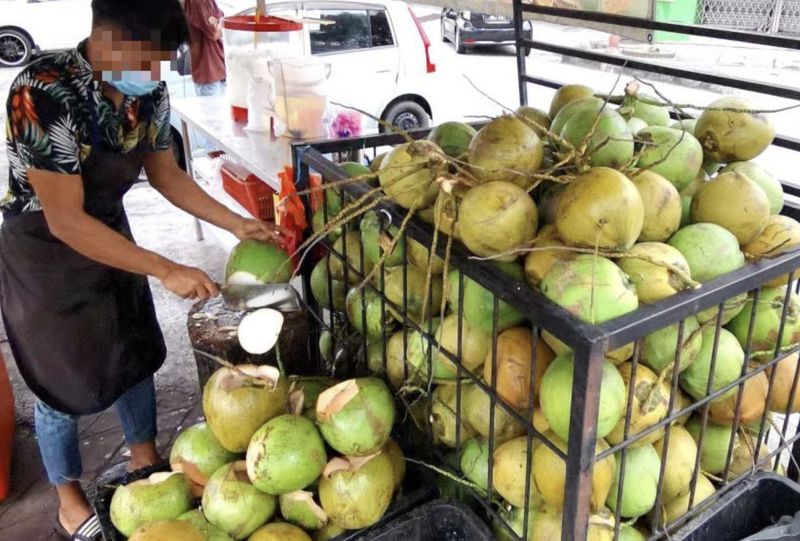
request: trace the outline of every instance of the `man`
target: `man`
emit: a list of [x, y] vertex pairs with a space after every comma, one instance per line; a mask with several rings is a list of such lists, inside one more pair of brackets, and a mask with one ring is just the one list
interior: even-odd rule
[[173, 293], [187, 299], [205, 299], [219, 294], [217, 287], [203, 271], [176, 263], [134, 244], [121, 199], [144, 167], [150, 184], [176, 206], [197, 217], [234, 233], [238, 238], [275, 239], [278, 233], [266, 224], [238, 216], [208, 196], [176, 165], [170, 144], [168, 88], [160, 80], [160, 67], [189, 36], [179, 0], [92, 0], [93, 22], [91, 36], [72, 51], [43, 57], [24, 70], [12, 84], [7, 105], [7, 146], [10, 165], [9, 192], [1, 206], [5, 219], [0, 230], [0, 301], [9, 342], [22, 376], [36, 395], [36, 432], [47, 475], [59, 497], [58, 527], [74, 540], [95, 539], [100, 528], [80, 487], [81, 466], [77, 428], [77, 416], [99, 412], [115, 404], [131, 455], [132, 469], [159, 462], [155, 446], [156, 420], [153, 374], [165, 361], [165, 349], [146, 276], [152, 276]]
[[185, 0], [185, 11], [191, 37], [191, 54], [192, 76], [198, 96], [212, 96], [224, 94], [226, 73], [222, 40], [222, 21], [223, 13], [214, 0]]

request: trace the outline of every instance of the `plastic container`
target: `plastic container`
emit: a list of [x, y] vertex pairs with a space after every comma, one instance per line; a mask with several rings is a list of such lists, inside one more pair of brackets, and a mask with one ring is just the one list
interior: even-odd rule
[[299, 139], [312, 139], [324, 137], [327, 132], [325, 123], [326, 111], [328, 106], [327, 83], [331, 70], [330, 63], [315, 57], [278, 58], [269, 62], [269, 70], [274, 80], [276, 112], [282, 126], [281, 135]]
[[494, 537], [484, 523], [476, 516], [474, 512], [462, 504], [446, 500], [437, 500], [414, 509], [392, 521], [370, 532], [368, 539], [375, 541], [492, 541]]
[[740, 484], [732, 489], [711, 507], [699, 515], [671, 537], [675, 540], [696, 541], [741, 540], [774, 524], [783, 516], [788, 515], [792, 516], [800, 510], [800, 485], [784, 477], [770, 472], [757, 474], [754, 478]]
[[274, 197], [276, 192], [265, 183], [242, 166], [225, 160], [220, 171], [222, 177], [223, 189], [250, 213], [255, 218], [265, 221], [273, 221], [275, 217]]
[[232, 108], [232, 116], [237, 123], [246, 123], [248, 119], [248, 90], [252, 80], [269, 78], [268, 61], [273, 58], [304, 55], [303, 24], [275, 17], [261, 17], [257, 19], [252, 15], [225, 17], [222, 22], [225, 47], [227, 74], [227, 95]]

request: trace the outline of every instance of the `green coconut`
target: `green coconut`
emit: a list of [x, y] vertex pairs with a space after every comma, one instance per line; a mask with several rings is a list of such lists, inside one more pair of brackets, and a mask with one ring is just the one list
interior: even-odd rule
[[[454, 449], [458, 442], [463, 442], [475, 436], [475, 431], [466, 423], [465, 412], [465, 396], [472, 385], [465, 383], [461, 383], [461, 396], [460, 413], [458, 409], [458, 384], [442, 384], [437, 386], [432, 394], [431, 409], [431, 422], [434, 441]], [[460, 417], [460, 428], [457, 424], [457, 417]]]
[[[620, 374], [626, 385], [626, 394], [632, 391], [633, 397], [630, 403], [630, 422], [627, 435], [628, 438], [635, 436], [663, 421], [669, 413], [670, 387], [668, 380], [661, 378], [644, 365], [637, 365], [635, 372], [635, 382], [631, 386], [631, 381], [633, 374], [633, 365], [629, 361], [617, 367]], [[613, 445], [621, 443], [625, 440], [625, 424], [627, 415], [626, 414], [606, 437], [607, 442]], [[663, 435], [664, 429], [660, 428], [635, 442], [636, 447], [655, 442]]]
[[[553, 432], [564, 441], [568, 440], [569, 433], [574, 367], [574, 362], [572, 354], [564, 354], [555, 358], [546, 371], [542, 378], [539, 397], [542, 410]], [[612, 431], [622, 418], [626, 404], [626, 392], [625, 383], [620, 373], [610, 361], [604, 360], [602, 370], [597, 428], [597, 438], [603, 438]]]
[[400, 145], [394, 148], [382, 162], [379, 174], [380, 184], [386, 194], [399, 205], [409, 209], [413, 207], [422, 208], [429, 206], [433, 203], [439, 190], [436, 180], [438, 176], [437, 170], [447, 166], [442, 157], [443, 151], [436, 145], [430, 141], [422, 140]]
[[675, 366], [678, 352], [680, 356], [678, 367], [680, 373], [693, 363], [700, 353], [703, 345], [703, 337], [698, 320], [690, 315], [684, 322], [679, 349], [680, 324], [675, 324], [658, 330], [646, 336], [642, 342], [640, 352], [640, 361], [659, 374], [665, 370], [673, 370]]
[[[616, 511], [619, 506], [620, 515], [627, 518], [643, 516], [651, 510], [655, 504], [660, 476], [661, 462], [659, 455], [651, 444], [628, 448], [623, 458], [622, 453], [617, 453], [614, 480], [608, 496], [608, 504], [611, 509]], [[619, 497], [620, 472], [623, 466], [625, 471], [621, 497]]]
[[681, 197], [675, 186], [659, 174], [648, 170], [633, 174], [630, 178], [641, 195], [644, 209], [644, 221], [639, 241], [665, 242], [669, 237], [680, 228], [682, 212]]
[[515, 111], [515, 115], [519, 118], [535, 131], [540, 138], [544, 138], [546, 136], [551, 124], [551, 119], [547, 112], [530, 106], [522, 105]]
[[[533, 531], [534, 525], [536, 521], [537, 509], [524, 509], [513, 507], [509, 510], [502, 508], [499, 510], [498, 517], [493, 517], [491, 523], [491, 529], [497, 541], [517, 541], [526, 534], [530, 535]], [[525, 527], [525, 517], [527, 511], [527, 530]]]
[[693, 495], [691, 490], [670, 501], [665, 501], [662, 505], [662, 522], [666, 525], [673, 523], [690, 511], [706, 505], [700, 505], [715, 494], [716, 490], [714, 486], [705, 475], [699, 473]]
[[[302, 397], [302, 414], [313, 421], [316, 421], [316, 414], [315, 407], [318, 396], [328, 388], [339, 382], [335, 379], [326, 377], [308, 376], [290, 376], [290, 388], [293, 390], [292, 395], [293, 397], [300, 393]], [[292, 408], [293, 413], [298, 410]]]
[[549, 270], [541, 284], [542, 291], [546, 297], [584, 321], [594, 324], [599, 324], [633, 311], [639, 307], [635, 288], [628, 277], [613, 262], [606, 258], [587, 254], [577, 256], [572, 259], [558, 261]]
[[[545, 276], [555, 262], [565, 259], [570, 259], [574, 257], [575, 253], [565, 249], [566, 245], [558, 236], [554, 226], [549, 224], [540, 230], [533, 244], [534, 250], [529, 252], [525, 258], [525, 274], [529, 283], [538, 288]], [[549, 250], [544, 248], [553, 248]]]
[[331, 541], [346, 533], [345, 529], [329, 521], [324, 527], [315, 533], [314, 537], [314, 541]]
[[380, 450], [388, 440], [395, 418], [395, 409], [392, 395], [385, 383], [378, 378], [360, 378], [345, 381], [321, 393], [317, 401], [317, 417], [320, 430], [327, 443], [337, 451], [350, 457], [367, 456]]
[[460, 233], [458, 230], [458, 218], [461, 199], [453, 194], [449, 194], [442, 190], [437, 197], [433, 209], [433, 224], [440, 232], [453, 237], [460, 240]]
[[[399, 227], [391, 226], [387, 229], [382, 226], [380, 215], [376, 212], [370, 211], [362, 217], [359, 228], [361, 235], [362, 248], [364, 253], [365, 263], [368, 268], [375, 267], [399, 233]], [[386, 257], [383, 263], [385, 267], [391, 267], [403, 264], [405, 259], [404, 239], [401, 237], [391, 252]]]
[[[462, 409], [462, 415], [467, 424], [476, 432], [487, 439], [492, 434], [494, 438], [495, 445], [499, 445], [508, 440], [521, 435], [526, 431], [524, 425], [516, 420], [496, 399], [492, 400], [491, 396], [479, 386], [473, 385], [463, 390]], [[492, 411], [494, 411], [494, 418], [493, 433], [491, 423]]]
[[779, 180], [761, 166], [753, 162], [734, 162], [721, 169], [720, 173], [737, 172], [742, 174], [762, 188], [768, 198], [770, 210], [770, 214], [777, 215], [781, 212], [784, 204], [784, 194], [782, 185]]
[[[520, 436], [504, 443], [495, 449], [493, 456], [492, 478], [494, 490], [503, 497], [505, 501], [518, 508], [537, 508], [541, 505], [543, 500], [542, 496], [538, 491], [534, 474], [534, 453], [538, 446], [543, 444], [535, 439], [530, 439], [526, 436]], [[526, 487], [529, 492], [527, 501], [525, 500]]]
[[594, 167], [568, 184], [561, 196], [555, 222], [560, 238], [568, 244], [583, 247], [626, 251], [633, 245], [641, 234], [644, 221], [644, 207], [641, 196], [635, 185], [622, 173], [606, 167]]
[[347, 288], [343, 281], [330, 279], [329, 268], [329, 258], [325, 257], [318, 262], [313, 268], [310, 279], [311, 291], [318, 305], [323, 308], [333, 309], [340, 312], [344, 312], [346, 307], [345, 301]]
[[[746, 292], [727, 300], [723, 305], [722, 315], [720, 317], [722, 325], [726, 325], [743, 310], [748, 298], [748, 294]], [[695, 315], [700, 325], [710, 324], [711, 321], [715, 326], [720, 312], [718, 306], [713, 306]]]
[[690, 210], [692, 222], [714, 223], [723, 227], [735, 235], [740, 244], [747, 244], [756, 238], [765, 228], [770, 214], [769, 200], [763, 189], [742, 173], [730, 172], [720, 174], [709, 182], [704, 183], [693, 197]]
[[262, 527], [252, 534], [248, 541], [312, 541], [310, 536], [302, 529], [294, 525], [280, 522], [273, 522]]
[[[180, 516], [178, 520], [187, 522], [199, 532], [202, 536], [202, 541], [232, 541], [233, 538], [219, 528], [210, 523], [200, 509], [195, 509]], [[169, 537], [165, 539], [172, 540], [176, 538]]]
[[750, 373], [740, 392], [737, 388], [735, 393], [724, 400], [712, 404], [709, 410], [709, 418], [715, 422], [721, 424], [733, 423], [736, 418], [740, 423], [745, 424], [758, 421], [763, 417], [769, 392], [769, 379], [764, 372]]
[[174, 520], [161, 520], [149, 523], [140, 527], [129, 537], [130, 541], [162, 541], [166, 540], [175, 541], [204, 541], [205, 538], [201, 532], [191, 524], [186, 522], [172, 519]]
[[395, 483], [395, 487], [399, 489], [402, 485], [405, 478], [406, 470], [406, 460], [404, 452], [398, 443], [394, 439], [389, 439], [380, 452], [384, 454], [392, 461]]
[[670, 430], [666, 456], [664, 452], [664, 438], [660, 439], [654, 446], [659, 458], [665, 462], [664, 475], [662, 483], [662, 498], [666, 503], [689, 491], [696, 466], [697, 460], [697, 446], [692, 436], [683, 426], [673, 425]]
[[334, 357], [333, 347], [334, 349], [334, 341], [333, 334], [329, 330], [325, 330], [320, 335], [318, 346], [321, 358], [323, 360], [329, 363], [333, 361]]
[[775, 134], [774, 128], [767, 116], [761, 113], [750, 113], [757, 108], [745, 98], [727, 97], [715, 101], [699, 116], [695, 129], [695, 133], [706, 154], [716, 162], [725, 163], [751, 160], [763, 152], [773, 141]]
[[332, 459], [327, 465], [319, 483], [320, 503], [332, 522], [345, 529], [359, 529], [368, 527], [379, 521], [385, 513], [391, 501], [395, 485], [395, 478], [391, 460], [385, 453], [380, 453], [366, 457], [345, 457]]
[[480, 182], [501, 181], [515, 184], [526, 190], [536, 182], [532, 176], [542, 165], [545, 146], [534, 130], [516, 117], [507, 115], [496, 118], [481, 128], [471, 142], [468, 153], [468, 160], [473, 174]]
[[744, 255], [739, 248], [739, 244], [736, 236], [719, 225], [710, 223], [696, 223], [682, 228], [671, 237], [668, 244], [678, 249], [684, 256], [689, 264], [692, 278], [700, 282], [707, 282], [733, 271], [743, 266], [745, 262]]
[[348, 293], [346, 299], [346, 313], [349, 321], [356, 330], [371, 339], [382, 337], [385, 331], [392, 331], [394, 319], [388, 309], [384, 304], [381, 296], [371, 288], [362, 288], [354, 287]]
[[221, 467], [210, 479], [202, 498], [202, 509], [207, 520], [213, 525], [237, 540], [245, 539], [261, 526], [270, 520], [276, 509], [276, 498], [257, 489], [249, 480], [244, 460]]
[[[312, 229], [314, 233], [321, 233], [325, 227], [326, 221], [329, 222], [333, 220], [336, 215], [328, 213], [326, 218], [325, 209], [321, 207], [322, 208], [317, 209], [312, 216]], [[334, 228], [328, 232], [327, 239], [331, 242], [335, 242], [341, 235], [343, 231], [343, 226], [339, 226]], [[331, 199], [335, 199], [333, 196]]]
[[177, 472], [160, 472], [153, 474], [147, 478], [117, 487], [112, 498], [110, 508], [110, 517], [113, 524], [123, 535], [130, 536], [140, 527], [151, 522], [161, 520], [176, 519], [193, 508], [193, 498], [191, 493], [189, 480], [184, 474]]
[[643, 145], [637, 164], [639, 168], [645, 168], [661, 175], [674, 184], [677, 189], [681, 190], [693, 180], [701, 169], [703, 162], [703, 149], [695, 137], [689, 132], [661, 126], [651, 126], [638, 132], [635, 138]]
[[[630, 130], [627, 122], [616, 110], [606, 107], [598, 112], [590, 110], [581, 111], [571, 116], [560, 133], [561, 138], [572, 147], [580, 151], [585, 148], [583, 153], [587, 156], [591, 165], [621, 168], [630, 162], [634, 154], [634, 148], [633, 135]], [[567, 152], [569, 147], [562, 143], [562, 151]]]
[[669, 108], [665, 105], [657, 105], [652, 102], [659, 102], [658, 98], [644, 94], [633, 94], [625, 97], [621, 108], [629, 110], [628, 114], [633, 118], [638, 118], [646, 122], [648, 126], [668, 126], [670, 122]]
[[[563, 511], [556, 507], [546, 505], [537, 511], [533, 523], [533, 527], [529, 532], [529, 539], [539, 541], [556, 541], [562, 539]], [[604, 507], [589, 516], [589, 520], [586, 541], [614, 541], [616, 528], [615, 516]]]
[[636, 117], [633, 117], [627, 120], [629, 130], [634, 136], [640, 131], [648, 127], [648, 123], [641, 119]]
[[[742, 365], [744, 361], [744, 353], [735, 336], [725, 329], [720, 329], [713, 375], [710, 372], [715, 343], [715, 337], [716, 329], [707, 327], [702, 330], [703, 346], [695, 361], [680, 374], [680, 383], [682, 388], [697, 401], [706, 396], [710, 379], [714, 378], [711, 387], [712, 393], [734, 382], [741, 375]], [[724, 400], [736, 394], [736, 387], [715, 399], [712, 403]]]
[[[541, 224], [546, 224], [551, 225], [555, 223], [556, 218], [561, 196], [567, 185], [558, 183], [544, 182], [537, 198], [537, 207]], [[539, 238], [543, 236], [545, 229], [543, 226], [536, 237]]]
[[[459, 273], [456, 269], [449, 273], [448, 280], [448, 301], [451, 311], [455, 313], [461, 312], [466, 321], [477, 330], [489, 334], [493, 332], [494, 327], [495, 295], [475, 281], [465, 276], [463, 278], [463, 291], [459, 291], [460, 284]], [[502, 300], [497, 299], [497, 333], [501, 332], [523, 322], [525, 318], [518, 310]], [[513, 280], [524, 281], [524, 270], [518, 262], [496, 262], [491, 262], [503, 273]]]
[[[539, 444], [533, 453], [533, 474], [537, 488], [545, 502], [558, 508], [562, 508], [564, 504], [567, 481], [567, 469], [565, 460], [546, 444]], [[592, 487], [590, 503], [593, 510], [601, 509], [607, 500], [613, 482], [615, 465], [616, 460], [612, 454], [594, 463], [591, 474]], [[551, 432], [544, 435], [556, 447], [565, 455], [567, 454], [567, 443]], [[608, 449], [608, 444], [600, 438], [596, 444], [595, 451], [596, 455]]]
[[408, 242], [408, 262], [412, 265], [427, 272], [429, 266], [433, 275], [441, 275], [444, 270], [444, 260], [440, 257], [436, 255], [431, 259], [430, 254], [430, 250], [421, 243], [409, 237]]
[[[755, 260], [777, 256], [781, 254], [796, 250], [800, 247], [800, 223], [790, 217], [778, 215], [772, 215], [768, 218], [766, 228], [752, 241], [741, 248], [748, 259]], [[789, 281], [790, 277], [787, 273], [764, 284], [767, 287], [778, 287], [785, 286]], [[795, 275], [794, 280], [799, 276]]]
[[634, 284], [639, 301], [644, 304], [649, 304], [662, 300], [690, 287], [685, 278], [680, 277], [676, 270], [682, 272], [685, 277], [690, 277], [690, 269], [687, 261], [680, 251], [669, 245], [658, 242], [643, 242], [633, 246], [629, 251], [629, 255], [642, 257], [630, 257], [619, 259], [618, 265], [622, 271], [626, 273], [630, 280]]
[[434, 360], [434, 378], [439, 380], [456, 378], [458, 374], [457, 365], [444, 353], [446, 352], [459, 359], [463, 370], [475, 373], [479, 372], [490, 349], [492, 335], [475, 328], [464, 318], [459, 319], [457, 315], [451, 314], [444, 319], [436, 330], [435, 337], [438, 343], [438, 352]]
[[374, 158], [370, 163], [369, 167], [372, 172], [377, 173], [380, 171], [381, 164], [388, 154], [388, 151], [383, 153], [377, 154]]
[[460, 122], [446, 122], [436, 126], [429, 134], [427, 139], [435, 144], [448, 156], [454, 158], [461, 158], [468, 150], [472, 139], [476, 136], [477, 132], [473, 127], [468, 124]]
[[[405, 383], [409, 385], [420, 385], [427, 384], [429, 377], [429, 361], [432, 357], [431, 342], [419, 331], [407, 331], [407, 336], [405, 340], [405, 368], [401, 366], [398, 367], [400, 375], [404, 370], [408, 371], [405, 375]], [[434, 332], [441, 322], [438, 318], [436, 318], [420, 325], [427, 331]]]
[[551, 101], [549, 112], [550, 118], [555, 118], [564, 107], [573, 102], [594, 96], [595, 92], [593, 89], [583, 85], [575, 84], [561, 86], [555, 93]]
[[461, 204], [459, 218], [459, 229], [462, 241], [470, 251], [477, 255], [485, 257], [492, 256], [501, 261], [513, 261], [518, 255], [506, 253], [510, 250], [523, 246], [534, 238], [537, 230], [538, 214], [535, 203], [525, 190], [509, 182], [489, 182], [470, 189]]
[[670, 126], [672, 128], [681, 130], [686, 131], [694, 135], [694, 131], [697, 123], [697, 119], [691, 118], [687, 118], [679, 120], [673, 122]]
[[[774, 365], [770, 372], [775, 371], [772, 386], [772, 392], [770, 402], [770, 410], [787, 414], [800, 412], [800, 383], [795, 384], [798, 368], [798, 360], [800, 353], [793, 353], [784, 358]], [[792, 393], [793, 387], [795, 388], [793, 396]]]
[[[700, 459], [702, 471], [707, 474], [718, 475], [724, 472], [728, 457], [728, 452], [732, 443], [734, 449], [739, 446], [739, 434], [734, 435], [732, 426], [717, 424], [708, 420], [705, 426]], [[699, 446], [699, 440], [703, 425], [702, 415], [696, 413], [687, 423], [685, 428]]]
[[779, 334], [782, 330], [780, 345], [781, 349], [800, 342], [800, 301], [795, 293], [791, 292], [787, 306], [786, 299], [786, 286], [775, 288], [765, 288], [761, 290], [753, 317], [753, 295], [749, 296], [747, 303], [740, 313], [726, 326], [736, 337], [743, 348], [747, 347], [748, 338], [751, 320], [755, 316], [750, 347], [753, 352], [773, 352], [778, 345]]
[[[767, 472], [773, 470], [775, 457], [770, 458], [771, 453], [769, 447], [763, 443], [759, 448], [758, 458], [755, 457], [755, 450], [756, 444], [755, 437], [752, 437], [745, 433], [740, 433], [740, 444], [735, 448], [728, 471], [727, 480], [734, 481], [743, 476], [750, 475], [754, 472], [762, 471]], [[782, 466], [779, 465], [778, 473], [781, 474], [780, 470]]]
[[484, 490], [488, 490], [489, 480], [488, 470], [491, 459], [488, 442], [485, 438], [473, 438], [464, 442], [461, 448], [460, 463], [461, 471], [467, 479]]
[[212, 474], [222, 466], [236, 460], [238, 455], [227, 450], [220, 444], [206, 423], [203, 422], [190, 427], [179, 434], [175, 441], [171, 450], [169, 459], [172, 470], [184, 473], [190, 481], [204, 487]]
[[221, 368], [214, 373], [205, 385], [203, 393], [203, 410], [209, 427], [223, 448], [233, 453], [244, 453], [254, 433], [265, 423], [274, 417], [286, 412], [288, 401], [286, 382], [277, 368], [269, 366], [239, 365], [236, 370], [228, 368]]
[[327, 461], [327, 457], [323, 440], [313, 422], [304, 416], [287, 414], [275, 418], [269, 421], [254, 434], [247, 451], [247, 472], [255, 487], [268, 494], [279, 495], [302, 489], [310, 485], [319, 477]]
[[[525, 327], [514, 327], [498, 335], [495, 345], [487, 353], [483, 369], [483, 379], [496, 390], [498, 396], [508, 404], [519, 411], [523, 411], [530, 407], [531, 403], [537, 403], [542, 376], [555, 356], [554, 352], [543, 341], [534, 339], [531, 330]], [[534, 341], [536, 345], [536, 353], [532, 352]], [[497, 376], [493, 373], [496, 368]]]
[[[362, 245], [360, 232], [354, 231], [348, 231], [346, 234], [338, 238], [334, 244], [333, 249], [334, 253], [329, 256], [329, 262], [328, 266], [330, 274], [333, 279], [338, 281], [352, 283], [357, 281], [359, 273], [364, 274], [368, 273], [372, 268], [369, 262], [366, 258], [362, 261]], [[346, 258], [347, 264], [343, 263]]]
[[293, 268], [288, 254], [281, 248], [273, 244], [253, 239], [249, 239], [240, 242], [235, 246], [229, 255], [225, 270], [226, 283], [248, 285], [274, 283], [286, 283], [291, 279]]
[[690, 214], [692, 198], [703, 184], [708, 181], [708, 174], [702, 169], [695, 178], [684, 188], [679, 192], [681, 197], [681, 222], [680, 227], [684, 227], [691, 223]]
[[551, 133], [560, 136], [565, 126], [570, 119], [577, 115], [589, 112], [595, 115], [605, 107], [603, 100], [592, 96], [587, 96], [567, 104], [553, 118], [550, 128]]
[[[387, 379], [390, 385], [396, 390], [400, 389], [405, 383], [406, 369], [405, 355], [407, 342], [407, 333], [404, 331], [399, 331], [391, 336], [386, 344], [386, 363], [385, 370]], [[378, 366], [381, 372], [384, 368], [382, 360]]]
[[[432, 313], [438, 312], [441, 305], [443, 292], [442, 278], [438, 276], [432, 276], [428, 290], [428, 298], [425, 297], [427, 272], [414, 266], [389, 268], [384, 274], [384, 294], [387, 299], [401, 310], [405, 308], [407, 317], [419, 324], [427, 320]], [[404, 319], [400, 314], [396, 313], [395, 309], [387, 304], [387, 308], [399, 321]]]
[[290, 523], [308, 530], [319, 530], [327, 523], [328, 519], [327, 515], [323, 509], [314, 501], [314, 496], [312, 492], [299, 490], [291, 493], [284, 494], [279, 497], [279, 503], [281, 515]]

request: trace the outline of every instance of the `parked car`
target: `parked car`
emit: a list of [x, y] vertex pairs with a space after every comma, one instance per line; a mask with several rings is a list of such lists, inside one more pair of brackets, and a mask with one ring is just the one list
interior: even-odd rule
[[[285, 2], [267, 0], [267, 15], [324, 20], [328, 24], [316, 24], [307, 21], [303, 30], [306, 49], [310, 54], [325, 58], [331, 65], [329, 92], [330, 101], [354, 106], [385, 122], [406, 130], [428, 127], [433, 116], [433, 99], [428, 93], [433, 83], [429, 77], [437, 71], [431, 55], [431, 43], [420, 22], [409, 5], [397, 0], [378, 0], [366, 2], [350, 1], [335, 2], [320, 0]], [[255, 9], [249, 9], [244, 14], [252, 14]]]
[[25, 65], [36, 53], [74, 47], [78, 42], [89, 35], [91, 24], [91, 0], [0, 0], [0, 67], [19, 67]]
[[[443, 8], [441, 16], [441, 28], [442, 40], [452, 42], [457, 53], [462, 54], [469, 48], [480, 45], [493, 44], [514, 44], [516, 40], [513, 19], [500, 15], [477, 13], [469, 11], [461, 11], [449, 8]], [[531, 40], [532, 32], [532, 26], [530, 21], [526, 20], [523, 24], [523, 37]], [[531, 53], [528, 47], [525, 51], [526, 56]]]

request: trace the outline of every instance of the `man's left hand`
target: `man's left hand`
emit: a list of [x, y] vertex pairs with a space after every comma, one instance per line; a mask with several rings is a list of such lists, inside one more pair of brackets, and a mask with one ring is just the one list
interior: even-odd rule
[[281, 230], [276, 224], [253, 219], [248, 219], [242, 218], [238, 225], [230, 231], [240, 240], [254, 239], [266, 242], [280, 242]]

